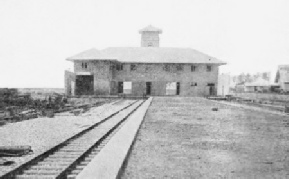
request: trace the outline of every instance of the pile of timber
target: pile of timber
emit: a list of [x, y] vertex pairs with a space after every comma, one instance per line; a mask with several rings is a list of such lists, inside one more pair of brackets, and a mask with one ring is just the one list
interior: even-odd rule
[[0, 157], [18, 157], [24, 155], [31, 154], [33, 151], [31, 147], [32, 146], [0, 146]]
[[208, 99], [213, 100], [227, 100], [227, 98], [226, 97], [216, 96], [211, 96], [207, 97]]

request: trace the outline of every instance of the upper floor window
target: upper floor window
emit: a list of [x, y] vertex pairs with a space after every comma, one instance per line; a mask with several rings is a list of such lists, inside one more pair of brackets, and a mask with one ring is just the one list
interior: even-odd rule
[[191, 72], [195, 72], [197, 67], [193, 65], [191, 67]]
[[183, 71], [183, 65], [181, 64], [177, 64], [176, 66], [176, 70], [179, 71]]
[[163, 67], [163, 70], [166, 71], [170, 71], [170, 65], [169, 64], [165, 64]]
[[163, 69], [164, 71], [171, 72], [183, 71], [184, 69], [184, 68], [183, 64], [164, 64]]
[[150, 65], [146, 65], [145, 68], [145, 72], [146, 72], [150, 71], [151, 67]]
[[117, 64], [116, 66], [116, 70], [120, 71], [123, 70], [123, 64]]
[[82, 68], [88, 69], [87, 68], [87, 63], [86, 62], [82, 62]]
[[132, 64], [131, 63], [130, 68], [131, 71], [135, 71], [137, 67], [136, 64]]
[[197, 86], [197, 83], [195, 82], [191, 82], [191, 86]]
[[115, 69], [115, 65], [111, 64], [110, 66], [110, 70], [114, 70]]
[[207, 66], [207, 72], [213, 71], [212, 70], [212, 66], [208, 65]]

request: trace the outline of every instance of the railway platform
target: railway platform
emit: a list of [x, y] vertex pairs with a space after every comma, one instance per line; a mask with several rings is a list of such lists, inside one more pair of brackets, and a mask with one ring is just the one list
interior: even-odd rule
[[120, 174], [122, 173], [123, 165], [125, 162], [136, 136], [139, 129], [142, 123], [148, 108], [151, 104], [152, 98], [149, 98], [142, 106], [129, 117], [127, 122], [115, 135], [106, 145], [94, 159], [80, 172], [76, 178], [81, 179], [99, 178], [112, 179], [119, 178]]

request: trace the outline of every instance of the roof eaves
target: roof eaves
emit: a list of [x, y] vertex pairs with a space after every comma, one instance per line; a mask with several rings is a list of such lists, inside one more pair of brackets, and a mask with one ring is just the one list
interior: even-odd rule
[[154, 27], [150, 25], [144, 28], [139, 30], [139, 33], [146, 32], [157, 32], [162, 33], [162, 30], [158, 28]]
[[76, 58], [68, 58], [65, 60], [69, 61], [73, 61], [71, 62], [76, 61], [118, 61], [118, 59], [116, 58], [82, 58], [84, 59], [78, 58], [80, 59]]

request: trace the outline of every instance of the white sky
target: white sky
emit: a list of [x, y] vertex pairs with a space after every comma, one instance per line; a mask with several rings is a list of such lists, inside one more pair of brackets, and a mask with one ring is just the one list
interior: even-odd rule
[[107, 47], [128, 46], [140, 46], [140, 36], [138, 30], [150, 24], [163, 30], [160, 43], [160, 47], [190, 47], [227, 62], [229, 64], [222, 67], [220, 72], [230, 72], [236, 74], [243, 72], [251, 72], [251, 73], [276, 70], [277, 66], [281, 64], [289, 64], [289, 0], [165, 0], [161, 1], [155, 0], [31, 0], [0, 0], [0, 87], [64, 87], [64, 70], [70, 67], [72, 63], [65, 60], [67, 58], [85, 50], [93, 48], [102, 49]]

